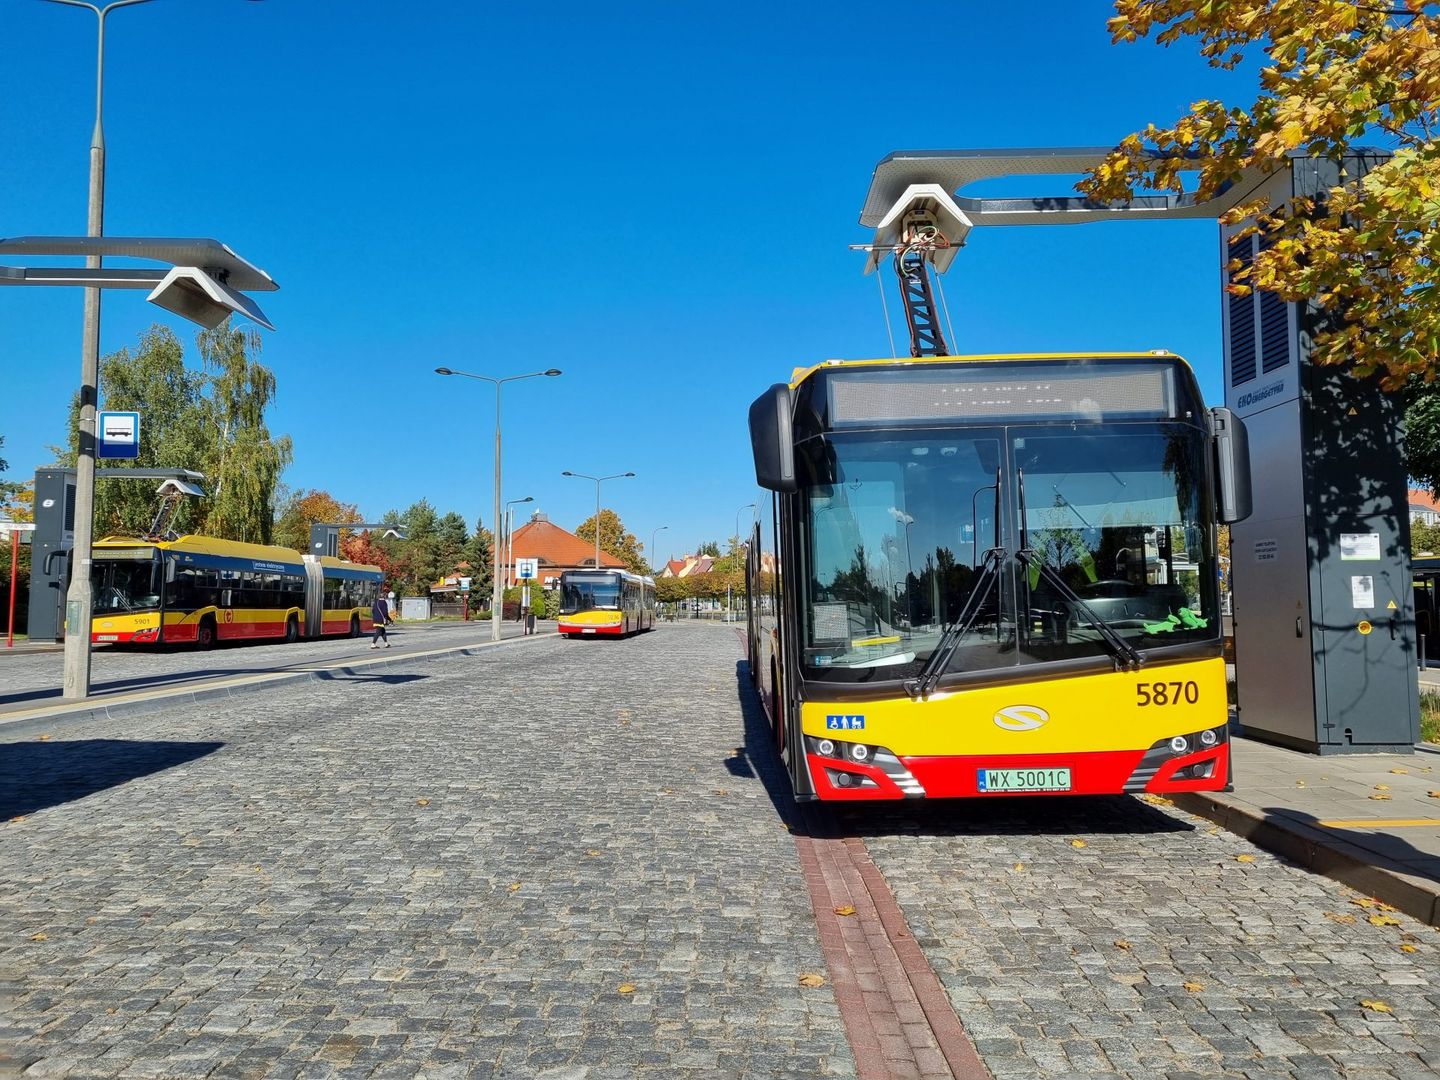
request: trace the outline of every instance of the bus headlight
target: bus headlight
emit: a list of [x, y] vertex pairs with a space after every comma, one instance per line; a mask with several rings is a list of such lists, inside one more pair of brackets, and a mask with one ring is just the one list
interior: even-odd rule
[[1200, 742], [1206, 747], [1212, 747], [1218, 742], [1218, 734], [1213, 729], [1206, 729], [1200, 733], [1199, 738]]
[[1170, 748], [1176, 754], [1185, 754], [1189, 748], [1188, 740], [1183, 736], [1176, 736], [1170, 740]]
[[850, 753], [853, 760], [860, 762], [867, 760], [869, 756], [869, 751], [867, 745], [858, 743], [852, 745]]
[[817, 749], [820, 754], [828, 756], [832, 755], [834, 751], [834, 744], [831, 740], [823, 739], [817, 743]]

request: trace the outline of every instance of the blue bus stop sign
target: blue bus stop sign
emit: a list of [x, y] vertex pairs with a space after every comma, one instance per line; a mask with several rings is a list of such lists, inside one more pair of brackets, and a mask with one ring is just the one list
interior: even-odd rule
[[140, 418], [138, 412], [100, 412], [97, 417], [98, 457], [104, 459], [137, 459], [139, 455]]

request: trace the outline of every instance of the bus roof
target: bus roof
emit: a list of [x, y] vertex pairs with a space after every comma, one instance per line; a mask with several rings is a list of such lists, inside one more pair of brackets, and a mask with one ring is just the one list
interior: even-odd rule
[[602, 568], [598, 569], [576, 569], [563, 571], [561, 575], [562, 584], [566, 577], [581, 575], [592, 575], [599, 574], [611, 576], [617, 576], [621, 578], [642, 583], [654, 584], [654, 578], [647, 576], [634, 574], [624, 570]]
[[839, 368], [876, 368], [913, 365], [917, 366], [961, 363], [1018, 362], [1039, 362], [1063, 360], [1082, 360], [1104, 362], [1166, 361], [1180, 364], [1189, 369], [1188, 361], [1166, 350], [1158, 349], [1145, 352], [1106, 352], [993, 354], [981, 354], [911, 357], [900, 357], [854, 360], [831, 359], [808, 367], [796, 367], [792, 373], [789, 386], [794, 389], [817, 371]]
[[196, 535], [185, 535], [172, 540], [148, 540], [143, 538], [110, 536], [96, 542], [95, 548], [149, 547], [171, 552], [182, 552], [265, 561], [301, 564], [300, 552], [291, 549], [273, 545], [263, 545]]

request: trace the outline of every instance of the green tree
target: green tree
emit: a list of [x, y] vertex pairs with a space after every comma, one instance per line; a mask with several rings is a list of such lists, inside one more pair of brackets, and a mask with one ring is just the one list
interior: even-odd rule
[[1231, 292], [1242, 295], [1252, 288], [1274, 292], [1286, 301], [1308, 301], [1332, 317], [1313, 345], [1320, 363], [1349, 364], [1358, 376], [1379, 373], [1385, 386], [1395, 390], [1414, 374], [1430, 382], [1440, 375], [1440, 174], [1435, 136], [1440, 110], [1440, 18], [1424, 0], [1366, 3], [1349, 0], [1117, 0], [1109, 27], [1116, 43], [1153, 35], [1165, 46], [1190, 37], [1213, 66], [1229, 69], [1253, 52], [1264, 53], [1257, 98], [1245, 108], [1202, 100], [1168, 127], [1151, 126], [1126, 138], [1079, 186], [1097, 200], [1128, 200], [1139, 189], [1181, 192], [1189, 169], [1198, 172], [1197, 193], [1203, 199], [1240, 179], [1247, 170], [1272, 171], [1295, 149], [1336, 161], [1358, 141], [1378, 143], [1395, 153], [1361, 177], [1349, 176], [1321, 197], [1277, 207], [1251, 200], [1227, 215], [1229, 224], [1251, 219], [1265, 243], [1250, 268], [1233, 262]]
[[488, 607], [493, 588], [493, 538], [490, 530], [484, 528], [481, 520], [477, 519], [476, 527], [464, 546], [463, 559], [470, 564], [470, 575], [472, 579], [472, 604]]
[[214, 444], [212, 482], [206, 528], [212, 535], [258, 543], [269, 543], [272, 535], [274, 494], [282, 472], [293, 458], [290, 436], [270, 437], [264, 414], [276, 396], [275, 376], [255, 359], [262, 345], [258, 331], [238, 329], [228, 321], [215, 329], [201, 331], [196, 340], [205, 367], [210, 373], [210, 436]]
[[[207, 498], [182, 502], [170, 524], [173, 529], [261, 543], [271, 542], [280, 473], [292, 458], [289, 436], [272, 439], [263, 418], [275, 394], [275, 377], [250, 357], [259, 350], [258, 334], [232, 328], [228, 323], [196, 336], [205, 371], [186, 368], [182, 344], [169, 329], [156, 324], [143, 334], [135, 353], [125, 348], [102, 359], [99, 377], [106, 409], [133, 409], [142, 415], [140, 456], [128, 465], [138, 468], [186, 468], [202, 470]], [[126, 483], [107, 480], [96, 488], [96, 535], [145, 532], [151, 523], [155, 506], [153, 482]], [[61, 464], [73, 465], [78, 455], [79, 395], [72, 400], [68, 453], [61, 454]]]
[[697, 555], [715, 558], [721, 557], [721, 552], [719, 543], [715, 541], [710, 541], [701, 544], [697, 550]]
[[1440, 553], [1440, 524], [1428, 525], [1416, 522], [1411, 524], [1411, 548], [1412, 554], [1427, 554]]
[[[127, 347], [102, 359], [99, 371], [106, 410], [134, 410], [142, 415], [139, 455], [134, 461], [108, 462], [107, 467], [196, 469], [207, 474], [202, 486], [210, 490], [212, 453], [207, 435], [206, 376], [185, 367], [183, 346], [173, 332], [157, 323], [144, 332], [134, 353]], [[95, 486], [95, 535], [141, 535], [149, 529], [156, 508], [155, 481], [103, 480]], [[187, 499], [179, 505], [169, 527], [178, 532], [204, 532], [209, 508], [208, 500]], [[69, 453], [62, 457], [62, 464], [73, 466], [78, 456], [79, 395], [72, 401]]]
[[[620, 559], [632, 573], [645, 573], [646, 564], [639, 550], [639, 541], [635, 535], [627, 531], [617, 513], [607, 508], [599, 511], [600, 531], [600, 546], [602, 551]], [[595, 540], [596, 516], [592, 515], [576, 528], [575, 535], [581, 539], [593, 544]]]

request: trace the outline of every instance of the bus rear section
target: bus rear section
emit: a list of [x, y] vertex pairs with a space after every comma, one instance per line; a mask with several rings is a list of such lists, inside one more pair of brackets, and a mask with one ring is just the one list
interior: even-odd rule
[[655, 610], [654, 579], [619, 571], [566, 571], [560, 579], [561, 604], [558, 631], [566, 637], [621, 637], [653, 629]]
[[1172, 355], [947, 358], [822, 365], [771, 391], [751, 409], [758, 478], [770, 491], [755, 538], [764, 551], [751, 561], [751, 667], [798, 799], [846, 800], [1221, 790], [1229, 785], [1228, 693], [1221, 641], [1215, 538], [1217, 501], [1239, 507], [1247, 493], [1217, 490], [1217, 474], [1248, 477], [1242, 441], [1222, 451], [1216, 433], [1234, 418], [1206, 413], [1188, 367]]

